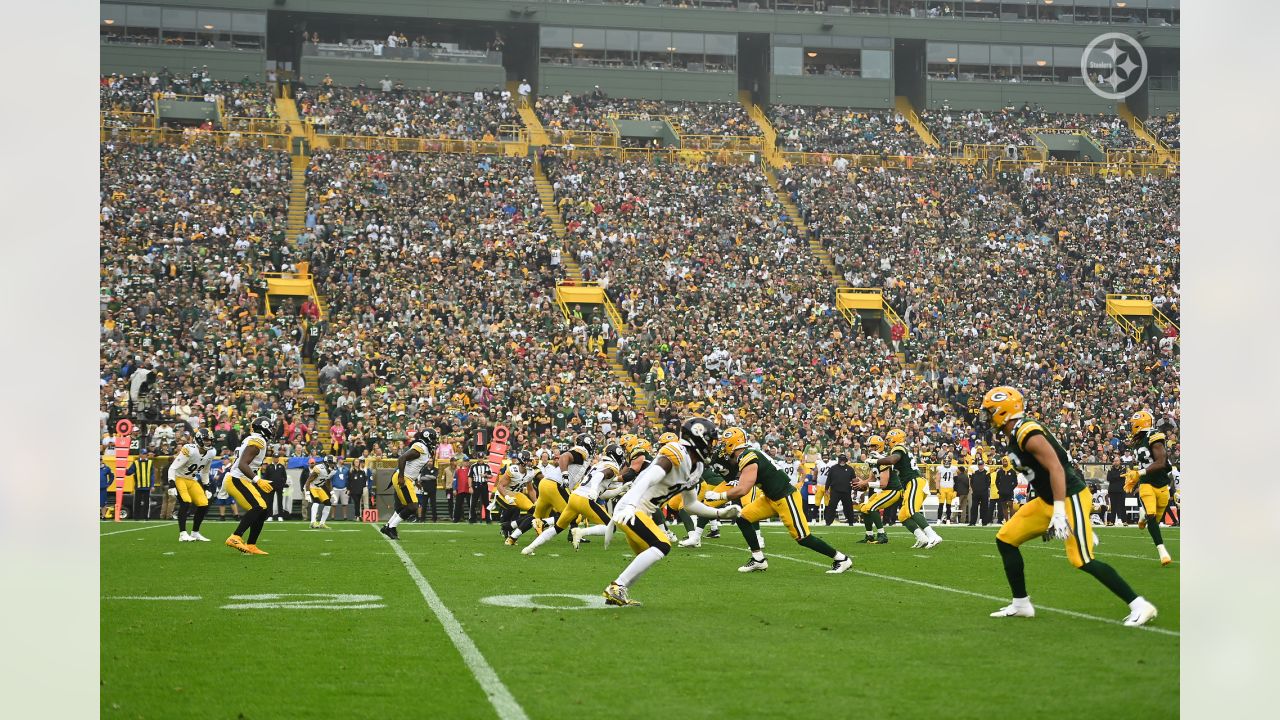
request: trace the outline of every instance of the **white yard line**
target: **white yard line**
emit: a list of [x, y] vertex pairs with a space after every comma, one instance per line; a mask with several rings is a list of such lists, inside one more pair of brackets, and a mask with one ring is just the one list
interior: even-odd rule
[[134, 527], [129, 529], [117, 530], [106, 532], [100, 532], [100, 537], [139, 531], [161, 527], [168, 524], [176, 528], [176, 523], [157, 523], [153, 524], [149, 524], [141, 527]]
[[[932, 583], [862, 570], [852, 569], [853, 573], [865, 576], [907, 584], [984, 599], [1004, 604], [1008, 602], [1008, 598], [989, 595]], [[1122, 621], [1043, 605], [1035, 604], [1036, 610], [1052, 612], [1083, 619], [1114, 625], [1123, 625]], [[828, 568], [828, 564], [771, 552], [767, 552], [767, 557], [785, 559], [799, 563]], [[1137, 627], [1137, 629], [1180, 638], [1179, 632], [1149, 625]], [[714, 544], [710, 546], [730, 550], [749, 552], [748, 548]]]
[[151, 601], [198, 601], [202, 599], [201, 596], [109, 596], [102, 599], [107, 600]]
[[[486, 695], [501, 720], [529, 720], [525, 712], [451, 612], [416, 566], [410, 556], [398, 543], [387, 538], [387, 542], [393, 549], [419, 589], [425, 601], [440, 621], [443, 628]], [[376, 532], [378, 526], [371, 525]]]
[[[1158, 556], [1154, 554], [1147, 556], [1110, 552], [1104, 547], [1100, 559], [1116, 557], [1147, 561], [1158, 561]], [[1022, 549], [1031, 548], [1029, 549], [1056, 551], [1062, 549], [1060, 545], [1049, 543], [1041, 544], [1033, 540], [1021, 545]], [[984, 545], [993, 545], [992, 541], [959, 540], [945, 537], [944, 542]], [[893, 533], [907, 538], [914, 537], [906, 533]], [[1172, 564], [1179, 564], [1179, 560], [1173, 560]]]

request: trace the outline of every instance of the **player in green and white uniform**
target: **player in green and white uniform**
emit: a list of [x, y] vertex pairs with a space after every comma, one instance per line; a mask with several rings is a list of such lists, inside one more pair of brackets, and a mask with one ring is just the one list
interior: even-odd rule
[[890, 450], [887, 456], [874, 462], [873, 470], [877, 467], [890, 466], [902, 484], [902, 504], [899, 511], [898, 520], [916, 535], [917, 541], [913, 548], [933, 548], [943, 540], [929, 524], [923, 512], [923, 506], [927, 491], [926, 484], [919, 472], [915, 458], [907, 448], [905, 432], [899, 429], [892, 429], [887, 435]]
[[739, 568], [739, 572], [752, 572], [768, 569], [767, 561], [750, 524], [775, 516], [779, 517], [797, 543], [832, 559], [832, 568], [827, 574], [838, 574], [846, 572], [853, 566], [851, 558], [836, 550], [823, 540], [810, 534], [808, 524], [803, 511], [801, 494], [767, 454], [759, 448], [748, 446], [745, 431], [737, 427], [730, 427], [723, 431], [713, 447], [713, 452], [723, 463], [731, 475], [726, 480], [737, 483], [725, 493], [710, 491], [705, 495], [707, 501], [726, 499], [731, 501], [745, 496], [757, 487], [760, 491], [756, 499], [745, 505], [736, 521], [751, 550], [751, 558], [747, 564]]

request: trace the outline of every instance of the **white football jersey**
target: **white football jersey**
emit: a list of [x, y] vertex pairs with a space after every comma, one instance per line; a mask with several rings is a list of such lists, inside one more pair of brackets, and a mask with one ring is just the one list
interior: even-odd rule
[[937, 476], [940, 489], [941, 488], [953, 489], [954, 487], [956, 474], [959, 469], [955, 466], [939, 466], [937, 470]]
[[641, 512], [652, 513], [669, 499], [687, 490], [697, 492], [700, 486], [703, 464], [692, 459], [682, 441], [677, 441], [663, 445], [655, 457], [666, 457], [672, 467], [663, 477], [641, 493], [636, 492], [641, 488], [634, 488], [623, 497], [619, 504], [634, 504]]
[[207, 479], [210, 466], [215, 454], [213, 449], [209, 449], [202, 456], [197, 445], [191, 443], [183, 446], [173, 460], [168, 469], [168, 476], [170, 480], [179, 478], [199, 480], [202, 475]]
[[[259, 469], [266, 456], [266, 442], [264, 437], [257, 433], [251, 433], [240, 445], [232, 459], [229, 475], [238, 479], [252, 481], [257, 475]], [[250, 469], [253, 477], [245, 477], [240, 469], [240, 460], [246, 449], [251, 446], [258, 448], [258, 452], [250, 462]]]
[[590, 454], [586, 449], [581, 446], [573, 446], [567, 451], [571, 456], [571, 461], [563, 475], [561, 483], [565, 488], [576, 488], [586, 474], [587, 462], [590, 458]]
[[411, 445], [411, 449], [415, 450], [419, 453], [419, 457], [406, 462], [406, 473], [409, 479], [415, 480], [421, 477], [422, 471], [433, 460], [432, 455], [423, 441], [416, 441]]
[[826, 486], [827, 484], [829, 471], [837, 462], [833, 460], [834, 461], [820, 462], [818, 463], [817, 484], [820, 486]]
[[[601, 459], [586, 472], [583, 479], [575, 489], [573, 493], [590, 498], [599, 498], [601, 494], [621, 484], [621, 470], [616, 463], [608, 459]], [[612, 470], [612, 475], [606, 479], [605, 475]]]

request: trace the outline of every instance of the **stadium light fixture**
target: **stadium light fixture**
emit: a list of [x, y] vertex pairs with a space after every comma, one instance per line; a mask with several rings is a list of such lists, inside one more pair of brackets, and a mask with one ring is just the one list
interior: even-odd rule
[[214, 25], [210, 24], [206, 24], [203, 26], [205, 30], [210, 30], [214, 29]]
[[810, 58], [814, 58], [817, 56], [817, 52], [813, 51], [809, 51], [805, 54]]
[[1035, 61], [1035, 62], [1037, 66], [1043, 67], [1047, 65], [1047, 60], [1041, 59], [1039, 59]]
[[957, 62], [957, 58], [955, 57], [947, 57], [946, 59], [948, 63], [955, 63]]
[[1117, 2], [1116, 3], [1116, 7], [1124, 9], [1127, 5], [1127, 2], [1121, 1]]
[[107, 19], [103, 20], [103, 23], [107, 25], [112, 25], [116, 22], [115, 21], [114, 19]]
[[669, 52], [673, 53], [677, 51], [677, 47], [667, 47], [668, 52]]
[[579, 42], [572, 42], [573, 46], [575, 49], [579, 49], [583, 48], [584, 44], [585, 43]]
[[1044, 4], [1049, 5], [1050, 5], [1054, 4], [1054, 0], [1044, 0]]

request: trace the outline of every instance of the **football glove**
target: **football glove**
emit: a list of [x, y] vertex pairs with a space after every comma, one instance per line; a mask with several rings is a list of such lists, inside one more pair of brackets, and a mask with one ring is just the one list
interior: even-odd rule
[[707, 491], [704, 495], [704, 499], [707, 501], [716, 501], [724, 499], [727, 499], [727, 492]]
[[176, 487], [172, 486], [168, 488], [167, 493], [170, 497], [177, 497], [178, 493]]
[[1139, 483], [1141, 477], [1138, 471], [1134, 469], [1126, 471], [1125, 478], [1124, 489], [1125, 493], [1132, 493]]
[[736, 505], [728, 505], [717, 510], [717, 519], [735, 519], [741, 515], [741, 508]]
[[614, 524], [619, 526], [627, 524], [636, 517], [636, 507], [629, 505], [620, 505], [614, 509], [612, 519]]
[[514, 495], [509, 494], [503, 496], [503, 501], [508, 505], [516, 505], [516, 499]]
[[1055, 501], [1053, 505], [1053, 512], [1049, 528], [1044, 535], [1044, 540], [1064, 540], [1070, 535], [1070, 529], [1067, 520], [1064, 501]]
[[589, 500], [595, 502], [598, 498], [598, 492], [596, 489], [589, 487], [581, 488], [581, 494]]

